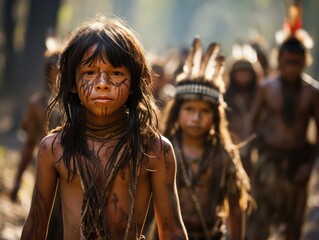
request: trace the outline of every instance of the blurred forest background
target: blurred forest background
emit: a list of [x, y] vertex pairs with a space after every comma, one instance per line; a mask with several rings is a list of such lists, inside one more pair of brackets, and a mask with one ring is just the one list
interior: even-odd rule
[[[151, 0], [50, 0], [46, 1], [40, 0], [0, 0], [1, 13], [0, 26], [0, 133], [16, 129], [19, 123], [22, 112], [27, 102], [28, 96], [34, 91], [40, 88], [43, 83], [43, 55], [45, 48], [45, 38], [52, 34], [62, 39], [80, 23], [100, 13], [107, 15], [116, 15], [125, 19], [137, 32], [146, 50], [160, 53], [169, 48], [179, 48], [189, 45], [196, 34], [200, 35], [205, 45], [212, 41], [221, 41], [225, 55], [230, 54], [231, 46], [237, 41], [247, 41], [251, 36], [251, 31], [258, 31], [266, 41], [266, 46], [269, 51], [275, 46], [275, 32], [282, 28], [285, 12], [285, 0]], [[318, 47], [319, 19], [318, 10], [319, 0], [306, 0], [302, 2], [303, 16], [303, 26], [314, 39], [315, 45], [312, 51], [314, 62], [306, 71], [317, 79], [319, 75]]]
[[[45, 49], [45, 38], [52, 35], [62, 39], [73, 29], [82, 22], [100, 13], [107, 15], [116, 15], [125, 19], [137, 32], [146, 50], [155, 52], [160, 54], [169, 48], [181, 48], [189, 45], [196, 34], [200, 35], [206, 45], [212, 41], [218, 41], [222, 43], [223, 50], [226, 56], [230, 53], [231, 46], [237, 41], [248, 41], [253, 31], [258, 31], [266, 41], [265, 45], [269, 50], [275, 46], [275, 32], [282, 28], [285, 12], [285, 0], [183, 0], [89, 0], [0, 0], [1, 13], [0, 24], [0, 100], [5, 107], [0, 112], [0, 133], [15, 130], [19, 123], [20, 115], [25, 106], [28, 96], [41, 86], [43, 73], [43, 53]], [[318, 13], [319, 5], [319, 0], [303, 0], [302, 4], [303, 14], [303, 27], [313, 37], [315, 44], [318, 40], [319, 26], [319, 17]], [[316, 78], [319, 76], [318, 47], [316, 43], [312, 51], [314, 63], [307, 71]]]
[[[76, 27], [82, 22], [100, 13], [109, 16], [115, 15], [125, 19], [132, 28], [138, 33], [146, 51], [162, 54], [170, 48], [180, 49], [189, 47], [195, 35], [200, 35], [205, 45], [213, 41], [221, 42], [224, 54], [227, 58], [231, 53], [232, 45], [239, 41], [245, 42], [251, 39], [253, 32], [259, 32], [264, 39], [264, 47], [269, 57], [272, 49], [276, 47], [275, 36], [276, 31], [282, 29], [285, 13], [285, 3], [290, 0], [0, 0], [0, 239], [8, 239], [13, 240], [20, 239], [21, 230], [30, 205], [34, 176], [34, 164], [27, 169], [19, 196], [19, 204], [12, 203], [8, 197], [20, 157], [20, 151], [22, 142], [18, 135], [23, 115], [31, 94], [44, 87], [44, 53], [46, 48], [45, 40], [51, 36], [63, 39]], [[319, 48], [317, 43], [319, 36], [319, 0], [302, 0], [303, 19], [303, 27], [312, 37], [315, 45], [312, 49], [313, 64], [305, 70], [315, 78], [319, 79]]]

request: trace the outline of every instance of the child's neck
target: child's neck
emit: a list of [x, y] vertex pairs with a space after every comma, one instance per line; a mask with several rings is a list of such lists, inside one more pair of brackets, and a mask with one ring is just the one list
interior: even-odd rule
[[182, 139], [183, 145], [196, 148], [204, 148], [206, 139], [206, 136], [197, 137], [197, 138], [192, 137], [185, 135], [187, 134], [182, 134]]
[[182, 144], [182, 150], [185, 157], [189, 159], [198, 159], [202, 158], [204, 152], [205, 146], [205, 138], [203, 137], [198, 138], [194, 138], [187, 136], [186, 137], [184, 133], [183, 135]]
[[96, 122], [92, 121], [87, 121], [86, 124], [86, 132], [88, 136], [99, 139], [106, 140], [114, 137], [118, 138], [119, 137], [124, 133], [125, 133], [128, 127], [128, 117], [126, 113], [121, 111], [114, 115], [109, 119], [102, 124], [100, 123], [96, 124]]
[[120, 120], [124, 118], [127, 118], [128, 115], [126, 110], [123, 106], [123, 108], [119, 109], [115, 112], [107, 116], [97, 116], [90, 113], [89, 113], [87, 109], [85, 111], [85, 122], [89, 125], [96, 127], [102, 127], [102, 128], [108, 125], [115, 123]]

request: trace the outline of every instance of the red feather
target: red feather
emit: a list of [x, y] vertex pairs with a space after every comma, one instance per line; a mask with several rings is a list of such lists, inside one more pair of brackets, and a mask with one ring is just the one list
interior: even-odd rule
[[288, 14], [285, 24], [284, 22], [284, 29], [286, 29], [290, 31], [290, 33], [294, 34], [296, 31], [302, 28], [302, 17], [301, 0], [297, 0], [295, 3], [290, 6], [289, 5]]

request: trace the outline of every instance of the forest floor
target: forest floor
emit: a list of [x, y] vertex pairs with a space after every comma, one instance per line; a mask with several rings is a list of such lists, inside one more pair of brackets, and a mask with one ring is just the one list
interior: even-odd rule
[[12, 202], [10, 199], [10, 192], [13, 186], [15, 176], [20, 159], [20, 151], [21, 143], [18, 139], [15, 133], [0, 136], [0, 240], [16, 240], [20, 238], [22, 228], [30, 207], [32, 191], [34, 182], [34, 163], [29, 165], [23, 176], [20, 190], [18, 194], [17, 202]]

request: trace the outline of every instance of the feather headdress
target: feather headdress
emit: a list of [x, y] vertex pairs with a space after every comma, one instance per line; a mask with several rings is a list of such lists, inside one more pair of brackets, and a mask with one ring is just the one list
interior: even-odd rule
[[302, 15], [301, 0], [284, 0], [285, 4], [286, 14], [284, 22], [283, 29], [279, 30], [276, 34], [276, 40], [278, 44], [281, 44], [289, 38], [293, 37], [297, 39], [303, 44], [306, 49], [311, 49], [313, 46], [313, 40], [309, 34], [302, 28]]
[[232, 71], [244, 69], [250, 69], [256, 72], [257, 71], [261, 71], [262, 69], [260, 62], [259, 62], [257, 53], [255, 49], [249, 44], [241, 44], [237, 43], [233, 45], [232, 49], [232, 53], [231, 57], [227, 60], [227, 66], [228, 70]]
[[257, 82], [259, 82], [263, 77], [264, 72], [267, 72], [263, 68], [260, 61], [259, 61], [257, 52], [256, 51], [249, 43], [235, 43], [232, 47], [232, 53], [226, 60], [224, 78], [226, 88], [228, 88], [234, 78], [233, 76], [236, 71], [244, 70], [252, 72], [252, 73], [255, 77]]
[[224, 57], [220, 53], [220, 44], [214, 42], [209, 45], [207, 49], [203, 55], [203, 48], [202, 43], [199, 37], [196, 37], [193, 41], [192, 46], [185, 61], [182, 73], [177, 76], [176, 81], [176, 91], [175, 98], [197, 98], [207, 100], [217, 104], [224, 104], [223, 96], [224, 90], [224, 83], [222, 78], [224, 67]]

